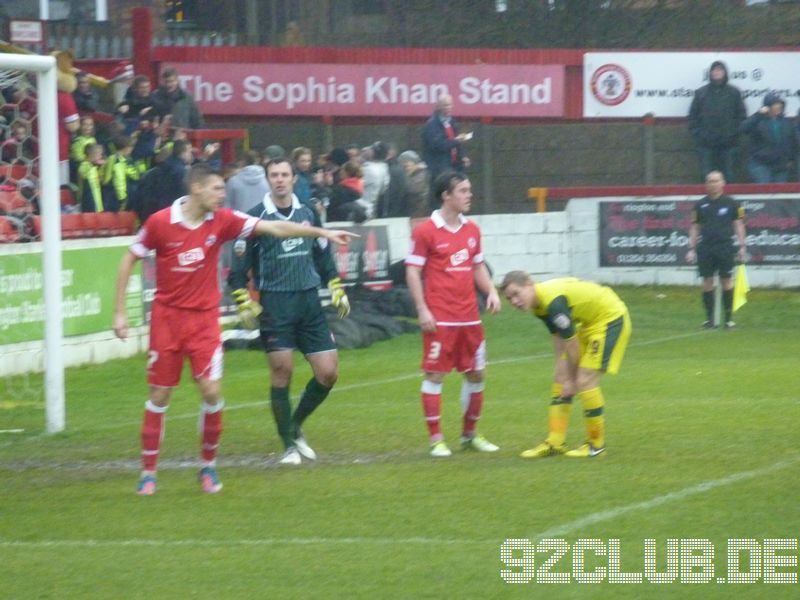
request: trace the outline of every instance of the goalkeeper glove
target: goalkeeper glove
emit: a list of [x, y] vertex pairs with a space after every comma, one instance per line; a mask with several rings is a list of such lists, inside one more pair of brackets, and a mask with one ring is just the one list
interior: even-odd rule
[[240, 288], [232, 291], [232, 296], [236, 303], [240, 319], [245, 328], [250, 329], [257, 329], [259, 322], [259, 317], [263, 310], [260, 304], [252, 300], [247, 289]]
[[331, 304], [337, 309], [339, 319], [345, 318], [350, 312], [350, 304], [339, 277], [336, 277], [328, 281], [328, 287], [331, 297]]

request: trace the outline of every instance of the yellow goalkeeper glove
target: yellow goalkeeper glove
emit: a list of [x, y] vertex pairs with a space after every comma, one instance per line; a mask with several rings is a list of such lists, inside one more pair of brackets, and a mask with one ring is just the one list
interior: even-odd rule
[[331, 304], [337, 309], [339, 319], [345, 318], [350, 312], [350, 304], [341, 281], [340, 277], [336, 277], [328, 281], [328, 287], [331, 297]]
[[248, 289], [241, 288], [233, 291], [232, 296], [236, 303], [241, 323], [248, 329], [254, 329], [258, 328], [259, 322], [259, 317], [263, 310], [260, 304], [251, 299]]

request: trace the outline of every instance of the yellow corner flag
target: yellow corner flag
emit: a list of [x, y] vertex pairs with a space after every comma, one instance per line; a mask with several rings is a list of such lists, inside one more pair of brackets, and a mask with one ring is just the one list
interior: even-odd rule
[[733, 295], [733, 303], [732, 310], [735, 312], [747, 302], [746, 296], [750, 289], [744, 264], [739, 264], [736, 271]]

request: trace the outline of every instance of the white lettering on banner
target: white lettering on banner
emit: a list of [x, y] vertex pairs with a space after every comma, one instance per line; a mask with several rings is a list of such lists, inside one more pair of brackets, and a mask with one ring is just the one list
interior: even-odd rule
[[[713, 61], [720, 60], [726, 64], [730, 83], [740, 90], [745, 101], [747, 113], [752, 114], [760, 108], [764, 96], [770, 92], [777, 93], [786, 100], [786, 115], [794, 115], [800, 106], [800, 72], [796, 68], [800, 52], [783, 51], [779, 52], [589, 52], [584, 55], [583, 85], [584, 89], [584, 118], [625, 117], [640, 118], [649, 112], [658, 117], [687, 117], [695, 90], [708, 83], [708, 68]], [[604, 86], [608, 73], [615, 74], [615, 81], [624, 81], [628, 89], [622, 94], [623, 86], [616, 84], [611, 93]]]
[[548, 77], [538, 84], [532, 85], [525, 83], [508, 84], [504, 83], [494, 83], [489, 79], [480, 80], [476, 77], [468, 77], [461, 80], [459, 100], [465, 104], [474, 104], [478, 103], [507, 105], [512, 104], [550, 104], [552, 97], [552, 80]]
[[250, 75], [243, 80], [244, 91], [243, 98], [246, 102], [255, 103], [266, 101], [273, 104], [283, 104], [290, 110], [303, 103], [328, 103], [351, 104], [355, 101], [355, 87], [349, 83], [338, 83], [335, 77], [329, 77], [325, 83], [317, 81], [315, 77], [309, 77], [303, 82], [297, 82], [281, 83], [277, 82], [267, 83], [258, 75]]
[[[25, 300], [16, 305], [0, 307], [0, 330], [6, 330], [13, 326], [23, 324], [44, 322], [45, 310], [44, 301], [40, 299], [36, 301]], [[64, 319], [69, 319], [100, 314], [102, 309], [102, 300], [97, 292], [65, 296], [62, 303], [62, 314]]]
[[391, 103], [414, 104], [434, 104], [439, 96], [450, 93], [446, 84], [438, 83], [427, 85], [421, 83], [409, 84], [401, 82], [398, 77], [382, 77], [378, 79], [367, 77], [365, 81], [365, 102], [369, 104], [376, 103], [387, 104]]
[[[24, 273], [12, 274], [7, 275], [0, 271], [0, 294], [10, 294], [22, 292], [37, 291], [43, 289], [43, 278], [41, 270], [31, 269], [27, 269]], [[69, 287], [73, 284], [74, 276], [74, 271], [70, 269], [61, 270], [61, 287]]]
[[178, 80], [194, 98], [203, 112], [210, 115], [242, 115], [403, 116], [428, 117], [440, 95], [451, 94], [454, 101], [453, 112], [461, 118], [480, 117], [561, 117], [564, 113], [565, 66], [561, 65], [439, 64], [356, 64], [296, 63], [289, 64], [189, 62], [174, 65], [181, 73]]

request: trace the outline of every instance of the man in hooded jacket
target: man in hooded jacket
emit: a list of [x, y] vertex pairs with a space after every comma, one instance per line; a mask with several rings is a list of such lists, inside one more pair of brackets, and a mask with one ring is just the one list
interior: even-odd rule
[[721, 61], [714, 61], [709, 68], [709, 83], [696, 90], [691, 105], [688, 118], [689, 130], [696, 145], [700, 156], [703, 181], [709, 172], [717, 170], [722, 172], [727, 182], [734, 182], [734, 170], [740, 126], [746, 117], [746, 111], [740, 90], [728, 83], [728, 73], [726, 65]]

